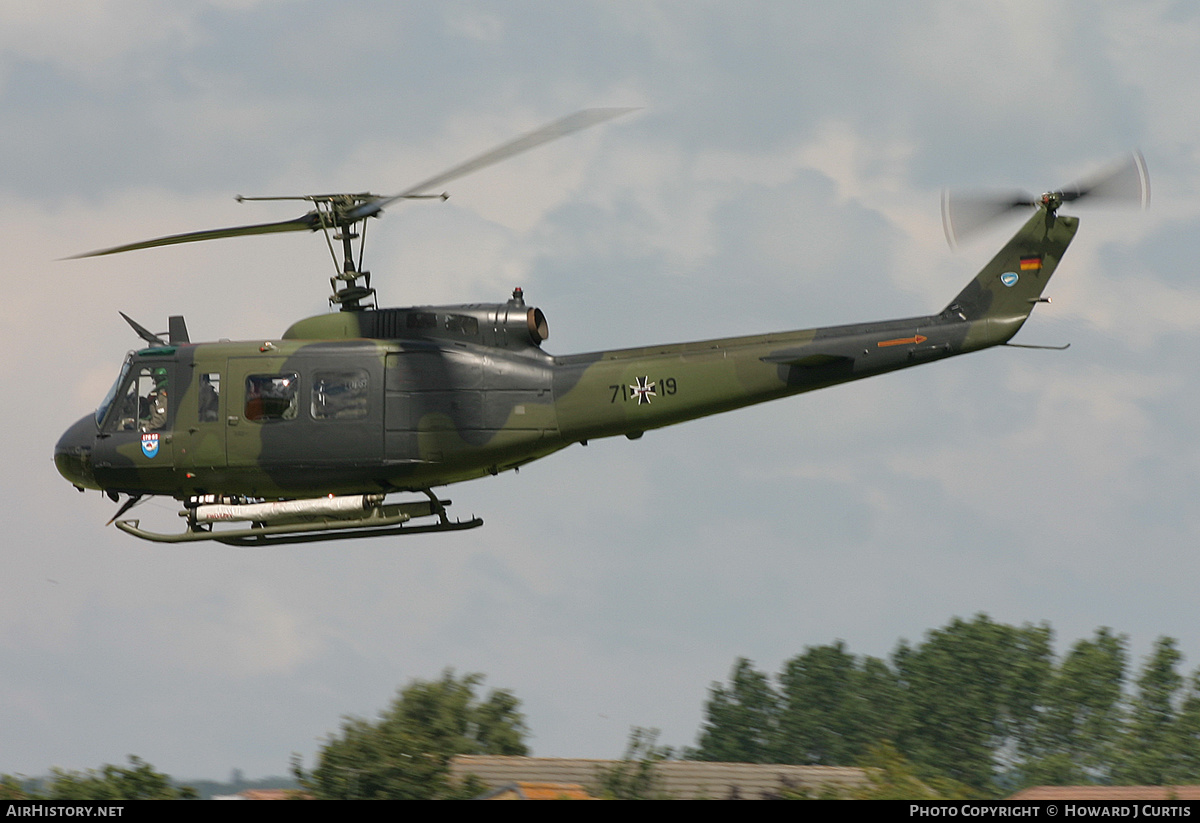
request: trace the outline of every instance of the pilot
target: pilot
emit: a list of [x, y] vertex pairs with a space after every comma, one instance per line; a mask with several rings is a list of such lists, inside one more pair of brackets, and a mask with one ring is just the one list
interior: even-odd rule
[[205, 372], [201, 377], [201, 383], [199, 399], [199, 418], [201, 422], [215, 422], [218, 418], [219, 393], [212, 380], [213, 375]]
[[167, 420], [168, 398], [168, 374], [165, 368], [160, 367], [153, 370], [153, 376], [155, 383], [155, 387], [148, 396], [149, 416], [147, 424], [147, 430], [159, 430], [165, 427]]

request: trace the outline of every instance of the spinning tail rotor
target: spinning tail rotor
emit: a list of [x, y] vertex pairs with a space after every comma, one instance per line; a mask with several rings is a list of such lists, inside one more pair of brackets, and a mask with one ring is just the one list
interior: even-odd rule
[[1063, 204], [1088, 198], [1097, 203], [1104, 202], [1117, 205], [1137, 205], [1144, 209], [1148, 204], [1150, 195], [1149, 180], [1144, 160], [1140, 152], [1135, 151], [1100, 172], [1055, 191], [1036, 196], [1017, 190], [1002, 192], [991, 191], [943, 192], [942, 205], [943, 226], [950, 246], [956, 246], [959, 240], [1007, 216], [1015, 210], [1026, 207], [1042, 207], [1053, 213]]

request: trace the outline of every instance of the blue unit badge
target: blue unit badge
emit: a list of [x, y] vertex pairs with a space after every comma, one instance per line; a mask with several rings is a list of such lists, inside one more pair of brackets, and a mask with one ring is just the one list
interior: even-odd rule
[[143, 433], [141, 441], [141, 448], [145, 456], [149, 458], [153, 458], [157, 455], [159, 447], [159, 433]]
[[1001, 282], [1007, 287], [1011, 287], [1015, 285], [1019, 278], [1018, 274], [1015, 272], [1006, 272], [1000, 275]]

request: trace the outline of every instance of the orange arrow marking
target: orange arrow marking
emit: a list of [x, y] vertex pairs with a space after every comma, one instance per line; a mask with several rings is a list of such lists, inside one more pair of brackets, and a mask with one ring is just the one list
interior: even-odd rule
[[904, 338], [900, 338], [882, 341], [877, 342], [877, 347], [884, 347], [911, 344], [919, 344], [927, 340], [927, 337], [919, 334], [912, 337]]

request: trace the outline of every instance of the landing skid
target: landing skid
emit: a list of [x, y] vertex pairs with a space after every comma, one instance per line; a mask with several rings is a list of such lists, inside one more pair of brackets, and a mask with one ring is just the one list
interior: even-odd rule
[[[234, 546], [253, 547], [389, 536], [472, 529], [483, 525], [483, 520], [478, 518], [462, 521], [450, 521], [445, 510], [452, 501], [439, 499], [431, 492], [425, 491], [430, 500], [386, 505], [377, 505], [364, 509], [361, 515], [350, 517], [313, 516], [289, 518], [287, 522], [254, 521], [250, 527], [218, 530], [214, 524], [197, 522], [194, 512], [189, 515], [189, 528], [180, 534], [167, 534], [143, 530], [138, 519], [115, 520], [116, 527], [131, 535], [156, 543], [182, 543], [213, 541]], [[406, 526], [413, 518], [438, 517], [438, 522]]]

